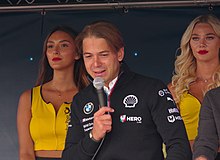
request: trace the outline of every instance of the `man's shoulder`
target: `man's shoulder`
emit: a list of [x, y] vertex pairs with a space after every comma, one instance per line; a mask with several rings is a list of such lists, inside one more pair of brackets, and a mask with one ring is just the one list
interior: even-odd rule
[[165, 84], [162, 81], [162, 80], [149, 76], [138, 73], [131, 70], [129, 68], [126, 64], [127, 63], [123, 63], [122, 68], [122, 69], [125, 74], [123, 75], [125, 75], [125, 79], [128, 80], [129, 80], [129, 78], [135, 81], [140, 81], [148, 83], [152, 83]]
[[215, 97], [219, 97], [220, 95], [220, 87], [218, 87], [213, 89], [212, 89], [207, 92], [206, 95], [207, 96]]
[[163, 81], [159, 79], [154, 77], [148, 76], [142, 74], [136, 73], [134, 73], [134, 79], [141, 81], [145, 83], [156, 84], [160, 84], [165, 85]]
[[86, 87], [78, 92], [74, 97], [75, 98], [80, 97], [84, 97], [82, 96], [87, 95], [93, 93], [94, 91], [92, 83], [90, 84]]

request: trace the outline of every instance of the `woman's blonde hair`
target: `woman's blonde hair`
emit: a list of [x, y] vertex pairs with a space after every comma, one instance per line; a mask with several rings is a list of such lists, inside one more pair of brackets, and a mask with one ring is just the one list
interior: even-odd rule
[[[172, 88], [174, 89], [175, 97], [175, 102], [178, 104], [180, 101], [180, 99], [184, 92], [189, 90], [189, 85], [196, 80], [196, 60], [194, 56], [193, 55], [190, 45], [190, 41], [193, 30], [196, 24], [201, 23], [206, 23], [212, 26], [213, 29], [219, 38], [220, 36], [220, 20], [216, 17], [213, 15], [202, 15], [197, 17], [189, 24], [189, 25], [183, 35], [181, 40], [180, 49], [181, 53], [176, 59], [175, 64], [175, 68], [174, 73], [172, 79]], [[220, 85], [220, 65], [216, 70], [214, 74], [212, 76], [213, 83], [209, 84], [207, 89], [204, 93], [204, 95], [207, 91]]]

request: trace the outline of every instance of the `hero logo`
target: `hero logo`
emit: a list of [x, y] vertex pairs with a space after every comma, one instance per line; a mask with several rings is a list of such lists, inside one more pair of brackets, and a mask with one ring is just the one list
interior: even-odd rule
[[172, 123], [176, 121], [177, 120], [182, 120], [182, 118], [183, 117], [179, 116], [169, 115], [171, 116], [167, 116], [168, 122]]
[[131, 122], [142, 123], [142, 117], [138, 116], [133, 116], [121, 115], [120, 118], [120, 122], [124, 123], [127, 122]]

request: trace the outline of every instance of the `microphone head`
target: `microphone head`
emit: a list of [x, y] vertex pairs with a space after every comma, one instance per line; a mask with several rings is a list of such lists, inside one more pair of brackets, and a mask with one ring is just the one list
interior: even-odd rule
[[97, 89], [101, 89], [104, 85], [104, 79], [100, 77], [95, 77], [93, 81], [93, 86]]

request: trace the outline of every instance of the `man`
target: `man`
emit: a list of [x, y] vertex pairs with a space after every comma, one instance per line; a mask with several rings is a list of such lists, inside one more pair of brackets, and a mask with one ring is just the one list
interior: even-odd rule
[[104, 80], [104, 84], [106, 106], [99, 106], [98, 94], [92, 84], [75, 96], [71, 108], [71, 121], [69, 125], [66, 141], [66, 146], [63, 155], [63, 160], [89, 160], [93, 159], [100, 160], [160, 160], [164, 159], [162, 148], [163, 141], [167, 148], [167, 160], [191, 160], [191, 152], [183, 122], [175, 105], [171, 95], [165, 84], [158, 80], [150, 78], [131, 72], [123, 62], [124, 54], [124, 45], [123, 40], [119, 31], [114, 25], [108, 22], [96, 22], [85, 27], [76, 40], [76, 45], [78, 52], [82, 54], [86, 70], [92, 78], [100, 77]]
[[220, 87], [219, 87], [212, 89], [206, 93], [201, 107], [199, 120], [198, 135], [195, 141], [193, 148], [193, 160], [220, 160], [219, 141], [220, 143], [220, 130], [219, 126], [220, 120], [220, 103], [219, 99], [220, 95]]

